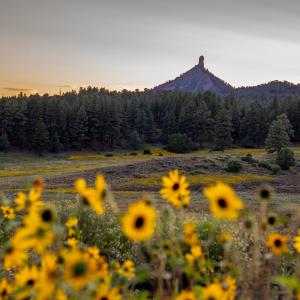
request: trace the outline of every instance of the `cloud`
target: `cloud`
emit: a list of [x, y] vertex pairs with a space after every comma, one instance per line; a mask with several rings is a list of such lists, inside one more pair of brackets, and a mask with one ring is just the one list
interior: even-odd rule
[[61, 85], [57, 87], [60, 87], [58, 88], [65, 89], [75, 89], [78, 87], [75, 85]]
[[37, 92], [38, 90], [34, 88], [23, 88], [9, 87], [5, 87], [2, 89], [7, 91], [14, 92]]

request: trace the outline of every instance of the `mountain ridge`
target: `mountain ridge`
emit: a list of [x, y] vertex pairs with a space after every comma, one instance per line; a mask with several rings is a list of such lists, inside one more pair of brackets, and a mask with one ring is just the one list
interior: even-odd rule
[[204, 65], [204, 56], [200, 55], [198, 64], [174, 79], [161, 84], [153, 88], [154, 91], [183, 91], [195, 93], [210, 91], [220, 95], [221, 96], [225, 96], [232, 92], [240, 96], [252, 96], [266, 94], [285, 94], [300, 95], [300, 84], [296, 84], [288, 81], [273, 80], [269, 82], [251, 86], [234, 87], [224, 80], [211, 73]]

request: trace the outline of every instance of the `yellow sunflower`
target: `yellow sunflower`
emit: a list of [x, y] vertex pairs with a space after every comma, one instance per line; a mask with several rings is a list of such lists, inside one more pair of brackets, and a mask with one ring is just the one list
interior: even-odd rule
[[195, 260], [199, 260], [202, 264], [205, 263], [205, 258], [202, 249], [200, 245], [193, 245], [190, 250], [190, 253], [187, 253], [185, 257], [186, 257], [187, 261], [191, 263], [195, 261]]
[[179, 295], [174, 299], [176, 300], [195, 300], [197, 299], [195, 293], [192, 291], [184, 290], [182, 291], [181, 291]]
[[181, 207], [185, 207], [189, 204], [190, 200], [190, 192], [188, 188], [189, 184], [187, 183], [186, 176], [180, 176], [179, 172], [178, 170], [174, 170], [169, 172], [169, 176], [163, 176], [162, 181], [162, 189], [160, 190], [160, 194], [161, 194], [163, 198], [171, 203], [176, 207], [180, 208]]
[[100, 255], [100, 250], [96, 247], [89, 247], [85, 252], [85, 254], [93, 263], [95, 270], [95, 275], [99, 277], [104, 277], [108, 275], [109, 267], [107, 262], [105, 256]]
[[95, 277], [95, 266], [91, 260], [82, 252], [78, 248], [73, 248], [69, 250], [64, 249], [61, 254], [64, 262], [64, 280], [75, 288], [78, 289], [82, 288], [86, 285], [88, 281]]
[[190, 222], [186, 222], [188, 223], [185, 223], [183, 229], [185, 241], [189, 246], [195, 245], [199, 243], [199, 240], [196, 231], [196, 227], [195, 223]]
[[107, 279], [100, 283], [97, 289], [96, 295], [94, 299], [97, 300], [121, 300], [122, 298], [119, 292], [118, 288], [112, 287], [110, 285], [110, 279]]
[[17, 296], [18, 299], [22, 299], [29, 298], [32, 293], [35, 292], [37, 287], [39, 278], [40, 278], [40, 274], [36, 266], [26, 266], [18, 272], [15, 276], [15, 285], [20, 288], [22, 287], [22, 289], [18, 289]]
[[15, 234], [12, 238], [12, 243], [13, 247], [19, 248], [25, 250], [31, 249], [36, 251], [37, 253], [42, 254], [46, 249], [52, 245], [55, 236], [53, 231], [47, 226], [41, 223], [36, 224], [32, 223], [30, 225], [18, 228], [15, 233]]
[[54, 294], [56, 287], [58, 263], [58, 260], [55, 254], [49, 252], [45, 254], [42, 258], [40, 274], [40, 279], [37, 288], [39, 296], [38, 299], [50, 299], [52, 294]]
[[101, 175], [97, 175], [96, 177], [95, 184], [95, 188], [93, 188], [87, 187], [86, 181], [82, 178], [77, 179], [75, 183], [75, 188], [76, 190], [82, 198], [84, 202], [90, 206], [98, 215], [102, 214], [105, 212], [104, 201], [107, 192], [107, 188], [104, 177]]
[[222, 285], [224, 291], [226, 295], [226, 300], [233, 300], [235, 299], [236, 289], [237, 288], [236, 284], [236, 280], [230, 276], [227, 276], [224, 281]]
[[294, 237], [294, 247], [299, 254], [300, 252], [300, 231], [299, 229], [297, 236]]
[[133, 278], [135, 274], [135, 268], [134, 264], [131, 260], [127, 260], [120, 266], [121, 265], [117, 264], [117, 273], [120, 275], [125, 277], [129, 279]]
[[219, 242], [222, 244], [224, 244], [232, 240], [233, 238], [232, 234], [229, 232], [222, 232], [218, 237]]
[[240, 210], [244, 207], [243, 203], [232, 188], [226, 184], [219, 182], [215, 185], [210, 187], [205, 188], [203, 193], [209, 199], [210, 207], [211, 211], [216, 218], [221, 219], [234, 219], [238, 218]]
[[14, 201], [16, 205], [16, 210], [19, 211], [23, 210], [27, 205], [27, 203], [30, 203], [27, 201], [27, 197], [25, 193], [21, 192], [20, 191], [17, 195], [17, 196], [14, 200]]
[[6, 278], [2, 278], [0, 281], [0, 299], [3, 300], [8, 300], [10, 298], [10, 294], [12, 290], [12, 286], [9, 283]]
[[286, 236], [284, 236], [278, 233], [272, 233], [267, 237], [266, 244], [275, 255], [280, 256], [285, 253], [288, 252], [288, 237]]
[[73, 228], [77, 226], [78, 224], [78, 219], [76, 217], [72, 217], [70, 218], [69, 218], [65, 224], [67, 228]]
[[4, 218], [10, 220], [16, 219], [15, 218], [16, 216], [13, 208], [9, 206], [5, 205], [3, 206], [1, 206], [1, 210]]
[[156, 213], [155, 208], [151, 205], [145, 204], [144, 200], [139, 202], [129, 205], [128, 210], [122, 220], [122, 226], [124, 234], [130, 239], [137, 242], [151, 238], [154, 232], [155, 227]]
[[3, 268], [7, 270], [8, 269], [19, 267], [23, 265], [27, 260], [28, 259], [28, 255], [23, 249], [19, 249], [16, 244], [16, 246], [14, 246], [10, 244], [11, 245], [8, 245], [4, 252], [3, 258]]
[[202, 300], [224, 300], [226, 299], [226, 295], [220, 283], [213, 283], [203, 288], [202, 291]]
[[28, 200], [29, 199], [31, 203], [33, 203], [39, 200], [42, 194], [43, 190], [43, 182], [41, 178], [37, 178], [34, 183], [34, 187], [30, 189], [28, 196]]

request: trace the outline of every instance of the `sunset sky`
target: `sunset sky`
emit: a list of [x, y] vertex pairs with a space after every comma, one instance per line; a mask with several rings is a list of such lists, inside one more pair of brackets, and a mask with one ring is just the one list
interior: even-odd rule
[[38, 92], [52, 94], [88, 85], [118, 89], [149, 88], [176, 77], [196, 64], [200, 55], [204, 54], [206, 67], [216, 75], [235, 86], [253, 85], [277, 79], [300, 83], [300, 0], [211, 0], [207, 1], [197, 0], [33, 0], [0, 0], [0, 95], [4, 96], [16, 94], [22, 91], [28, 94]]

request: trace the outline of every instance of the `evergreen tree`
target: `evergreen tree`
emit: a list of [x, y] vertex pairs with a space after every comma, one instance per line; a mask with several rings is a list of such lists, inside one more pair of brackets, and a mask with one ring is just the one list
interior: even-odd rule
[[48, 145], [49, 141], [48, 136], [48, 132], [44, 123], [41, 117], [39, 117], [35, 125], [35, 128], [33, 128], [32, 139], [32, 143], [31, 141], [33, 151], [40, 155], [45, 151], [48, 149]]
[[0, 151], [2, 152], [6, 152], [4, 153], [8, 152], [9, 148], [10, 148], [10, 144], [8, 138], [6, 134], [2, 134], [4, 135], [0, 135]]
[[266, 144], [266, 150], [270, 153], [277, 151], [278, 152], [283, 148], [289, 145], [290, 141], [290, 137], [294, 135], [294, 131], [291, 124], [286, 115], [287, 114], [281, 114], [273, 121], [269, 129], [265, 144]]
[[130, 148], [130, 149], [137, 150], [141, 147], [141, 139], [137, 131], [135, 130], [129, 134], [129, 139], [128, 144]]
[[231, 134], [232, 130], [232, 125], [230, 112], [224, 108], [217, 113], [215, 121], [214, 132], [214, 149], [217, 150], [223, 150], [231, 146], [232, 144], [232, 138]]

